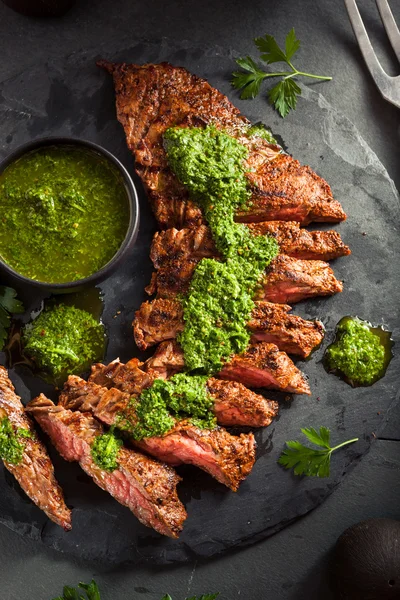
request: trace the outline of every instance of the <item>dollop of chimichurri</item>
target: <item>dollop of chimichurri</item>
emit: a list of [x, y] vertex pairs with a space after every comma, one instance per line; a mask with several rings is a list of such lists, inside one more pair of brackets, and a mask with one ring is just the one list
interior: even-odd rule
[[169, 165], [188, 190], [191, 196], [202, 208], [217, 247], [225, 260], [221, 262], [211, 259], [203, 259], [197, 267], [187, 296], [183, 300], [185, 328], [178, 338], [185, 354], [185, 363], [188, 371], [199, 370], [204, 373], [212, 373], [220, 370], [224, 362], [234, 353], [244, 351], [250, 341], [246, 325], [254, 305], [253, 298], [257, 284], [265, 269], [280, 249], [273, 238], [266, 236], [254, 236], [246, 226], [234, 222], [235, 211], [245, 205], [251, 195], [245, 175], [244, 161], [248, 153], [247, 149], [236, 139], [211, 125], [205, 128], [172, 128], [167, 130], [164, 139]]
[[22, 428], [14, 429], [8, 417], [6, 416], [0, 418], [0, 458], [10, 464], [17, 465], [21, 462], [25, 448], [25, 444], [22, 438], [27, 438], [32, 437], [31, 432], [27, 429]]
[[129, 202], [119, 171], [103, 157], [92, 150], [66, 145], [44, 147], [26, 154], [6, 168], [0, 176], [0, 258], [19, 273], [34, 280], [52, 283], [62, 283], [82, 279], [94, 273], [110, 261], [119, 248], [126, 234], [129, 221]]
[[43, 310], [38, 317], [24, 327], [22, 335], [23, 352], [32, 359], [40, 369], [51, 375], [55, 383], [60, 384], [68, 374], [79, 374], [88, 369], [91, 363], [102, 358], [104, 353], [106, 339], [104, 325], [98, 321], [90, 314], [84, 310], [63, 304], [57, 304]]
[[139, 398], [133, 397], [125, 411], [119, 415], [117, 425], [119, 429], [126, 431], [137, 441], [146, 437], [162, 436], [174, 427], [176, 421], [190, 418], [191, 422], [198, 427], [211, 429], [216, 426], [216, 420], [211, 410], [213, 402], [206, 388], [207, 376], [192, 375], [181, 373], [172, 377], [168, 380], [156, 379], [151, 387], [143, 391]]
[[97, 436], [91, 446], [91, 456], [96, 465], [109, 472], [112, 472], [119, 467], [118, 458], [118, 454], [123, 444], [122, 440], [115, 436], [114, 432], [114, 428], [111, 428], [109, 432]]
[[367, 322], [355, 317], [345, 317], [339, 322], [336, 332], [336, 341], [327, 348], [324, 359], [326, 367], [329, 371], [336, 371], [344, 376], [345, 380], [352, 386], [368, 386], [374, 383], [383, 376], [392, 357], [391, 349], [393, 344], [390, 338], [390, 333], [385, 331], [381, 328], [374, 328]]

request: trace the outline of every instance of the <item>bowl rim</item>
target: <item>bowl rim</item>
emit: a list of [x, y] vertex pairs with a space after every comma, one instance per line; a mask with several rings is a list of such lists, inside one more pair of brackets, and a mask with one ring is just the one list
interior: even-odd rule
[[54, 283], [36, 280], [25, 276], [15, 270], [0, 257], [0, 267], [21, 283], [48, 290], [50, 288], [55, 291], [70, 290], [99, 282], [107, 278], [120, 263], [126, 253], [136, 240], [138, 234], [140, 217], [138, 196], [135, 184], [129, 172], [119, 159], [107, 149], [95, 142], [86, 139], [69, 136], [46, 136], [20, 145], [3, 159], [0, 163], [0, 176], [6, 168], [26, 154], [42, 147], [49, 146], [64, 146], [68, 145], [86, 148], [101, 155], [115, 166], [121, 174], [126, 191], [129, 205], [130, 219], [126, 234], [118, 250], [108, 262], [98, 270], [87, 277], [77, 280], [61, 283]]

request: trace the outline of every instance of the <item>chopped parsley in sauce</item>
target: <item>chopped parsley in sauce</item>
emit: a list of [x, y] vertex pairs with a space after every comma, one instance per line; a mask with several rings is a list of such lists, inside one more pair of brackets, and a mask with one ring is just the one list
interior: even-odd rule
[[17, 465], [22, 461], [25, 445], [23, 439], [32, 437], [32, 433], [27, 429], [22, 428], [14, 429], [8, 417], [6, 416], [0, 418], [0, 458], [10, 464]]
[[354, 386], [370, 386], [383, 376], [392, 357], [391, 348], [393, 344], [390, 338], [390, 333], [380, 328], [374, 328], [367, 322], [355, 317], [345, 317], [339, 322], [336, 332], [336, 341], [328, 347], [325, 354], [325, 364], [328, 370], [342, 374], [347, 382]]
[[206, 388], [207, 376], [191, 375], [184, 373], [180, 373], [167, 380], [156, 379], [151, 387], [144, 390], [138, 398], [132, 397], [126, 410], [118, 416], [117, 428], [128, 432], [135, 440], [140, 440], [146, 437], [162, 436], [173, 428], [176, 421], [188, 419], [195, 425], [201, 428], [213, 429], [216, 425], [216, 420], [212, 411], [213, 401]]
[[109, 432], [100, 435], [96, 437], [91, 446], [91, 456], [95, 464], [102, 469], [109, 472], [112, 472], [119, 467], [118, 458], [119, 451], [123, 444], [122, 440], [115, 436], [113, 427]]
[[63, 283], [78, 280], [91, 275], [107, 264], [117, 252], [126, 234], [129, 221], [129, 202], [119, 171], [103, 157], [91, 150], [66, 145], [62, 146], [48, 146], [28, 153], [7, 167], [0, 177], [0, 258], [17, 272], [34, 280], [51, 283]]
[[254, 306], [253, 298], [260, 279], [266, 267], [278, 253], [279, 247], [273, 238], [266, 236], [254, 236], [246, 226], [234, 222], [235, 211], [240, 207], [244, 208], [251, 195], [245, 175], [244, 161], [249, 152], [238, 140], [211, 125], [205, 128], [171, 128], [166, 131], [164, 138], [169, 165], [183, 185], [188, 189], [190, 196], [201, 206], [212, 233], [216, 246], [224, 259], [221, 263], [213, 259], [202, 259], [196, 269], [187, 296], [182, 299], [184, 314], [185, 328], [178, 338], [184, 352], [187, 370], [210, 374], [218, 371], [232, 354], [244, 351], [249, 343], [249, 335], [246, 324]]
[[22, 341], [24, 353], [32, 359], [40, 369], [51, 375], [58, 384], [69, 374], [80, 374], [89, 368], [90, 364], [103, 357], [105, 346], [105, 332], [104, 325], [95, 319], [90, 313], [78, 308], [60, 303], [47, 308], [40, 313], [38, 317], [24, 327]]

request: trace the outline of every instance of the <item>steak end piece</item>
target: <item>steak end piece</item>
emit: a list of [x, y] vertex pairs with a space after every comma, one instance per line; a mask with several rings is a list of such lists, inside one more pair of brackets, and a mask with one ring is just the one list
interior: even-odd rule
[[17, 465], [4, 461], [5, 467], [16, 479], [21, 487], [31, 500], [54, 522], [62, 527], [66, 532], [72, 528], [71, 521], [71, 512], [65, 503], [62, 490], [55, 478], [53, 465], [44, 444], [37, 437], [31, 420], [25, 413], [21, 400], [15, 393], [14, 387], [8, 376], [7, 371], [4, 367], [0, 366], [0, 418], [7, 416], [14, 430], [21, 428], [29, 430], [31, 437], [22, 439], [25, 445], [21, 462]]
[[128, 507], [143, 524], [168, 537], [177, 538], [181, 530], [187, 514], [177, 495], [176, 487], [180, 479], [172, 468], [139, 453], [122, 447], [118, 455], [118, 468], [112, 472], [105, 471], [95, 464], [91, 456], [91, 444], [97, 436], [103, 433], [103, 427], [90, 413], [72, 412], [60, 406], [56, 406], [42, 394], [29, 403], [27, 408], [50, 438], [52, 442], [63, 457], [69, 461], [77, 461], [85, 472], [91, 477], [98, 486], [109, 493], [119, 502]]

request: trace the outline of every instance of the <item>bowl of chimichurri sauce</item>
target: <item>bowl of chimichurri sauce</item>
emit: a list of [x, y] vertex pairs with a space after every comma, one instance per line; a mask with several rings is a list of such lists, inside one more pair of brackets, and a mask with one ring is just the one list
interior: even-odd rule
[[0, 265], [10, 274], [21, 282], [28, 283], [56, 292], [73, 291], [88, 284], [96, 283], [110, 275], [134, 244], [138, 233], [139, 213], [137, 194], [131, 177], [122, 164], [108, 151], [91, 142], [67, 138], [48, 138], [22, 146], [0, 164]]

